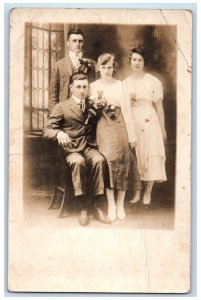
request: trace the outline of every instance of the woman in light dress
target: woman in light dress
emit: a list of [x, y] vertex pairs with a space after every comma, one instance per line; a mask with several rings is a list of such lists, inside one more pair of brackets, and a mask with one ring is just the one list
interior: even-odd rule
[[131, 190], [140, 190], [141, 184], [137, 167], [136, 156], [134, 148], [136, 145], [136, 139], [132, 123], [130, 106], [123, 97], [122, 88], [122, 82], [112, 77], [116, 63], [114, 54], [109, 53], [105, 53], [100, 55], [97, 62], [97, 66], [100, 73], [100, 79], [90, 84], [90, 98], [95, 99], [101, 96], [105, 98], [107, 102], [107, 106], [112, 105], [112, 110], [103, 110], [100, 118], [97, 124], [96, 138], [97, 140], [98, 149], [106, 158], [108, 166], [108, 179], [106, 192], [108, 203], [108, 216], [112, 222], [117, 218], [121, 219], [125, 219], [124, 200], [126, 191]]
[[[145, 53], [144, 49], [141, 45], [137, 45], [131, 50], [130, 63], [132, 70], [132, 74], [123, 81], [124, 96], [130, 99], [134, 126], [137, 137], [137, 144], [136, 151], [138, 167], [141, 179], [144, 183], [145, 188], [143, 196], [143, 202], [145, 205], [149, 205], [151, 201], [151, 193], [153, 185], [155, 181], [159, 182], [167, 180], [166, 176], [165, 165], [166, 156], [165, 155], [164, 143], [167, 137], [166, 135], [164, 115], [163, 104], [163, 90], [161, 82], [154, 76], [144, 71], [145, 59]], [[139, 199], [135, 198], [129, 202], [136, 203]]]

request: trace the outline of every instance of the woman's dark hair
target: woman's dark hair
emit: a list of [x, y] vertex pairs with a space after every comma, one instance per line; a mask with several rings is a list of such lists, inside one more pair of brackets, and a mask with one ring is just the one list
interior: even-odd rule
[[83, 36], [84, 39], [84, 34], [82, 30], [78, 29], [73, 28], [75, 29], [70, 29], [67, 34], [67, 39], [68, 41], [71, 34], [75, 34], [79, 35], [79, 34]]
[[131, 50], [130, 52], [129, 61], [131, 61], [132, 56], [135, 52], [136, 53], [143, 57], [145, 64], [147, 63], [147, 57], [144, 49], [142, 45], [138, 44], [136, 44]]

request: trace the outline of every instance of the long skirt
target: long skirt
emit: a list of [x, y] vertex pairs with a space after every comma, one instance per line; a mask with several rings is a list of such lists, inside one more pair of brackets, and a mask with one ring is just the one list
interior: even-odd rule
[[158, 181], [158, 182], [167, 180], [165, 168], [165, 163], [166, 159], [162, 133], [157, 114], [154, 108], [151, 103], [143, 103], [132, 107], [133, 119], [137, 137], [137, 145], [136, 152], [137, 158], [138, 168], [140, 175], [141, 181]]

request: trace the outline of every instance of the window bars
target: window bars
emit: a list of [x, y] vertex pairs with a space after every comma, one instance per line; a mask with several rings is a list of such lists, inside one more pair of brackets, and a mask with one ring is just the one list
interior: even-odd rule
[[24, 103], [25, 107], [24, 120], [24, 127], [26, 132], [33, 134], [41, 134], [48, 114], [49, 90], [49, 86], [52, 67], [56, 61], [64, 57], [64, 30], [62, 24], [54, 24], [54, 29], [51, 24], [46, 24], [38, 25], [40, 24], [27, 23], [25, 30], [25, 57], [24, 80]]

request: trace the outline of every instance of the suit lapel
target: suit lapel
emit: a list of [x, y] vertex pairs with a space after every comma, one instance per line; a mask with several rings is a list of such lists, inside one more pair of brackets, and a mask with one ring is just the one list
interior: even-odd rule
[[69, 101], [69, 107], [72, 112], [82, 124], [83, 123], [85, 122], [85, 117], [83, 113], [82, 113], [78, 104], [71, 98], [67, 101]]

